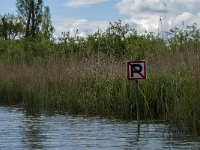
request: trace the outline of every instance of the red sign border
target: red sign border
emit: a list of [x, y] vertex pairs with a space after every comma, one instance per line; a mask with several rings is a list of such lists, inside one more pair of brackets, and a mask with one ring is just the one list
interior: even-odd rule
[[[128, 61], [127, 64], [127, 79], [130, 80], [146, 80], [147, 79], [146, 74], [146, 61], [144, 60], [139, 60], [135, 61]], [[144, 65], [144, 77], [142, 78], [130, 78], [130, 73], [129, 75], [130, 71], [129, 68], [130, 64], [132, 64], [133, 63], [143, 63]]]

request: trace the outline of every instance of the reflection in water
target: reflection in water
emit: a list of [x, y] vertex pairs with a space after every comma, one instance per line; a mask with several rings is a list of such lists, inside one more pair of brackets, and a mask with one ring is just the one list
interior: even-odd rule
[[6, 150], [19, 149], [51, 149], [55, 150], [78, 149], [93, 149], [95, 150], [102, 149], [108, 150], [135, 149], [200, 149], [200, 142], [198, 137], [193, 138], [192, 136], [182, 136], [173, 134], [168, 128], [167, 126], [161, 123], [157, 124], [147, 124], [141, 123], [139, 130], [138, 127], [137, 122], [131, 121], [133, 122], [115, 120], [113, 119], [108, 119], [97, 117], [91, 117], [62, 115], [54, 115], [50, 116], [46, 115], [35, 115], [25, 114], [21, 108], [7, 107], [0, 107], [0, 149]]
[[26, 148], [31, 149], [43, 149], [45, 148], [43, 144], [44, 141], [46, 137], [45, 136], [44, 134], [43, 136], [43, 130], [42, 132], [41, 124], [42, 120], [41, 120], [40, 116], [27, 116], [25, 115], [22, 121], [23, 122], [22, 127], [22, 141], [24, 144]]

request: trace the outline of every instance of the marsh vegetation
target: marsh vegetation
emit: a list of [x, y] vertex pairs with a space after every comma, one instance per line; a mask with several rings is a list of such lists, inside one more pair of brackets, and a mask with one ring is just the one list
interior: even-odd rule
[[[126, 80], [126, 63], [128, 60], [145, 59], [148, 65], [148, 77], [146, 81], [140, 82], [140, 94], [139, 99], [141, 107], [141, 114], [143, 119], [150, 120], [159, 119], [176, 126], [180, 129], [187, 128], [197, 134], [200, 134], [200, 67], [200, 31], [195, 24], [188, 26], [183, 30], [176, 28], [162, 34], [162, 37], [153, 33], [138, 34], [136, 30], [131, 28], [128, 24], [124, 24], [120, 21], [113, 23], [104, 31], [99, 30], [95, 33], [91, 34], [86, 37], [72, 36], [69, 32], [63, 32], [61, 36], [56, 39], [39, 28], [29, 35], [29, 32], [21, 32], [24, 30], [16, 30], [20, 33], [16, 39], [5, 38], [5, 34], [11, 29], [5, 27], [5, 22], [1, 22], [0, 27], [1, 34], [0, 45], [0, 102], [4, 104], [20, 104], [27, 108], [28, 111], [46, 112], [63, 111], [74, 114], [113, 116], [128, 119], [136, 119], [136, 101], [134, 87], [134, 83]], [[47, 29], [46, 31], [52, 32]]]

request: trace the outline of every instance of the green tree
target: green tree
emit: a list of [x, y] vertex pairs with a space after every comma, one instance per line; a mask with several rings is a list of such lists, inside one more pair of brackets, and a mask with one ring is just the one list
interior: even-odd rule
[[133, 29], [127, 24], [123, 24], [121, 20], [117, 21], [119, 22], [110, 23], [110, 24], [106, 31], [105, 35], [107, 39], [108, 40], [106, 40], [109, 46], [108, 45], [108, 50], [112, 55], [120, 57], [126, 54], [126, 40], [129, 34], [136, 34], [136, 31]]
[[43, 8], [43, 0], [17, 0], [16, 6], [17, 6], [19, 16], [20, 16], [23, 22], [25, 30], [25, 37], [29, 37], [30, 36], [34, 38], [38, 34], [40, 30], [40, 26], [42, 22]]
[[0, 16], [0, 37], [5, 40], [13, 40], [22, 33], [22, 23], [19, 18], [11, 14], [6, 14], [2, 16]]
[[45, 38], [50, 39], [52, 36], [54, 31], [54, 27], [52, 26], [51, 17], [50, 10], [48, 6], [46, 6], [43, 14], [42, 21], [42, 33]]

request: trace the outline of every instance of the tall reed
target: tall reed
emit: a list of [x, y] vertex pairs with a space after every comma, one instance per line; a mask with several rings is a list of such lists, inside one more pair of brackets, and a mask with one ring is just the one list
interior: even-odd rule
[[[11, 63], [3, 61], [0, 66], [0, 90], [1, 102], [13, 104], [23, 104], [30, 112], [63, 111], [75, 114], [102, 115], [109, 115], [125, 118], [136, 118], [136, 101], [134, 87], [134, 82], [127, 81], [126, 76], [126, 63], [127, 59], [122, 60], [118, 60], [111, 58], [99, 59], [95, 57], [78, 59], [73, 57], [69, 59], [55, 60], [51, 58], [45, 59], [34, 59], [31, 64], [27, 64], [25, 60], [18, 60]], [[141, 81], [139, 99], [141, 107], [140, 114], [143, 119], [162, 119], [180, 128], [187, 127], [195, 133], [199, 133], [200, 119], [200, 112], [199, 108], [200, 104], [200, 97], [198, 93], [200, 92], [200, 71], [198, 66], [200, 65], [199, 56], [199, 52], [178, 52], [173, 55], [170, 53], [161, 54], [158, 58], [147, 60], [148, 66], [148, 77], [146, 81]]]
[[139, 90], [140, 114], [143, 119], [162, 119], [180, 128], [187, 127], [195, 133], [200, 133], [200, 97], [198, 93], [200, 92], [200, 56], [198, 35], [196, 30], [194, 36], [191, 35], [190, 29], [185, 31], [184, 35], [181, 30], [176, 35], [173, 30], [169, 34], [175, 36], [170, 38], [168, 45], [161, 39], [157, 38], [150, 34], [146, 36], [141, 36], [134, 33], [127, 37], [122, 32], [118, 33], [118, 28], [122, 28], [121, 24], [114, 24], [114, 28], [110, 28], [105, 32], [95, 34], [84, 39], [79, 37], [73, 38], [68, 36], [63, 38], [59, 43], [52, 43], [51, 41], [22, 39], [18, 41], [4, 41], [0, 40], [0, 102], [6, 104], [21, 104], [25, 106], [29, 112], [63, 111], [75, 114], [102, 115], [109, 115], [125, 118], [136, 118], [136, 101], [134, 83], [126, 80], [126, 66], [127, 58], [136, 58], [146, 59], [148, 68], [148, 77], [146, 81], [141, 81]]

